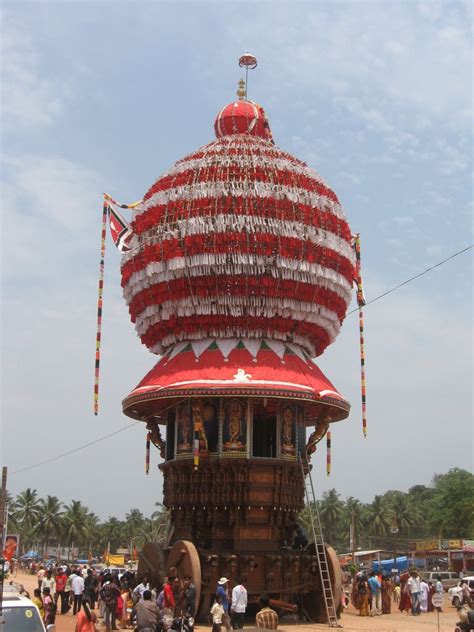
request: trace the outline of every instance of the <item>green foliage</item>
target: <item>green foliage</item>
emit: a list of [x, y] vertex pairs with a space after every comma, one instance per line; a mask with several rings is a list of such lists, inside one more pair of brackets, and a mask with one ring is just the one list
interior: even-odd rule
[[[414, 539], [436, 537], [474, 539], [474, 477], [470, 472], [455, 467], [446, 474], [434, 476], [431, 486], [415, 485], [406, 492], [391, 489], [382, 495], [377, 495], [371, 503], [365, 504], [352, 497], [342, 500], [336, 490], [332, 489], [325, 493], [318, 505], [323, 533], [326, 541], [331, 544], [340, 552], [349, 552], [350, 524], [354, 524], [356, 549], [379, 548], [399, 553], [408, 552]], [[311, 541], [311, 524], [310, 509], [307, 505], [299, 515], [299, 521]]]
[[139, 549], [148, 541], [163, 543], [167, 541], [170, 517], [168, 510], [160, 503], [156, 503], [157, 508], [150, 517], [145, 517], [141, 511], [135, 508], [130, 509], [123, 521], [113, 516], [102, 522], [98, 517], [79, 501], [74, 500], [68, 505], [63, 504], [57, 497], [48, 495], [45, 499], [39, 498], [36, 490], [28, 488], [15, 498], [8, 495], [10, 531], [17, 531], [20, 535], [21, 553], [30, 548], [35, 548], [45, 552], [48, 546], [61, 547], [73, 547], [78, 550], [79, 556], [87, 557], [90, 553], [94, 556], [100, 556], [109, 546], [112, 553], [119, 548], [129, 548], [134, 545]]
[[443, 475], [435, 475], [434, 480], [435, 491], [432, 504], [429, 508], [428, 518], [439, 537], [448, 538], [461, 538], [472, 539], [474, 532], [474, 475], [465, 470], [455, 468]]

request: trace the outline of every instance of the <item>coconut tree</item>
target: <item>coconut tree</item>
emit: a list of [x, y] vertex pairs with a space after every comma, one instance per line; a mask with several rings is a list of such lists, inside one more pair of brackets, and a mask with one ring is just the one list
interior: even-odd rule
[[110, 516], [107, 521], [102, 524], [100, 529], [101, 535], [101, 545], [105, 551], [110, 545], [111, 552], [116, 551], [119, 547], [128, 542], [124, 527], [124, 523], [116, 518], [115, 516]]
[[298, 519], [299, 524], [303, 530], [307, 538], [309, 543], [313, 542], [314, 538], [313, 537], [312, 522], [316, 511], [313, 503], [305, 505], [303, 509], [299, 512]]
[[138, 531], [143, 529], [145, 525], [145, 517], [139, 509], [133, 508], [125, 515], [124, 528], [124, 535], [129, 543]]
[[365, 528], [364, 523], [366, 511], [364, 505], [357, 499], [353, 497], [348, 497], [344, 506], [344, 537], [346, 541], [350, 541], [351, 526], [354, 525], [354, 532], [353, 536], [354, 540], [354, 548], [360, 545], [364, 536]]
[[343, 504], [339, 497], [339, 493], [333, 488], [323, 494], [322, 500], [319, 506], [319, 513], [322, 525], [322, 529], [326, 540], [334, 546], [337, 546], [338, 533], [339, 532], [343, 515]]
[[169, 510], [160, 503], [154, 503], [161, 508], [152, 513], [151, 518], [151, 541], [159, 542], [164, 545], [167, 543], [168, 535], [170, 527], [170, 523], [171, 515]]
[[368, 516], [368, 528], [371, 533], [381, 536], [385, 536], [392, 521], [392, 513], [385, 499], [380, 495], [376, 495], [373, 502], [369, 505]]
[[57, 497], [48, 495], [46, 499], [40, 499], [40, 516], [35, 530], [35, 534], [43, 543], [43, 557], [51, 540], [59, 540], [61, 535], [61, 518], [63, 514], [62, 508], [63, 506]]
[[34, 531], [40, 518], [41, 512], [41, 502], [36, 489], [28, 488], [18, 495], [14, 503], [13, 515], [21, 537], [21, 548], [28, 548], [33, 543]]
[[65, 506], [65, 511], [62, 517], [62, 529], [63, 540], [71, 549], [73, 546], [84, 547], [87, 545], [90, 534], [90, 530], [89, 513], [86, 507], [82, 505], [80, 501], [72, 500], [70, 504]]

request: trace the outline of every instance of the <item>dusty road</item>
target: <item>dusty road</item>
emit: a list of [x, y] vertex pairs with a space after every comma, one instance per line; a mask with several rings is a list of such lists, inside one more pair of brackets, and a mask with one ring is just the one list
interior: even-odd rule
[[[438, 632], [437, 613], [428, 613], [415, 617], [395, 610], [391, 615], [385, 615], [377, 617], [359, 617], [351, 605], [348, 610], [344, 613], [340, 621], [343, 629], [348, 631], [369, 632]], [[455, 610], [445, 598], [445, 605], [440, 616], [439, 632], [453, 632], [457, 618]], [[318, 630], [328, 630], [328, 626], [317, 624], [295, 624], [290, 620], [282, 619], [279, 629], [283, 632], [312, 632]], [[74, 632], [75, 626], [75, 617], [70, 613], [64, 616], [58, 615], [56, 619], [56, 632]], [[32, 593], [36, 585], [36, 576], [19, 573], [14, 580], [21, 583]], [[200, 625], [195, 629], [205, 632], [209, 631], [211, 626]], [[104, 626], [99, 629], [105, 631]]]

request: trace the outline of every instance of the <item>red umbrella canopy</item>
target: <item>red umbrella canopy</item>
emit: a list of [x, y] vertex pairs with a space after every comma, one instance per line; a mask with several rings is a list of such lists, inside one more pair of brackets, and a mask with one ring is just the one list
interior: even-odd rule
[[141, 341], [153, 352], [160, 354], [178, 342], [185, 340], [240, 338], [265, 338], [298, 344], [312, 357], [320, 355], [338, 334], [351, 298], [355, 261], [351, 240], [351, 232], [337, 196], [312, 168], [274, 145], [263, 107], [250, 101], [238, 100], [220, 110], [215, 122], [216, 140], [180, 160], [149, 189], [143, 201], [134, 211], [132, 226], [134, 232], [133, 247], [122, 258], [122, 286], [131, 317]]

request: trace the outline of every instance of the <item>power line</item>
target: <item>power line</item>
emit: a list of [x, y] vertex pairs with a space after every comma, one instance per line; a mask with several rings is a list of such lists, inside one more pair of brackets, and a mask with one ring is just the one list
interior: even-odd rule
[[[421, 272], [408, 279], [370, 300], [365, 303], [365, 307], [366, 306], [377, 301], [400, 288], [406, 285], [436, 268], [439, 267], [449, 261], [473, 248], [474, 243], [467, 247], [451, 255], [445, 259], [427, 268]], [[356, 312], [360, 309], [358, 307], [348, 312], [348, 315], [352, 313]]]
[[[136, 422], [133, 424], [122, 428], [76, 448], [51, 458], [27, 467], [13, 471], [10, 475], [12, 475], [34, 469], [48, 463], [53, 462], [74, 453], [101, 442], [109, 438], [133, 427], [141, 422]], [[455, 253], [443, 260], [427, 268], [421, 272], [379, 295], [369, 301], [366, 302], [365, 306], [375, 302], [425, 274], [473, 248], [474, 243], [471, 245]], [[356, 312], [359, 308], [356, 308], [347, 313], [350, 314]]]
[[86, 448], [101, 442], [113, 436], [130, 429], [140, 423], [139, 421], [96, 439], [64, 453], [27, 467], [16, 470], [10, 473], [10, 476], [18, 473], [25, 472], [43, 465], [57, 460], [82, 450]]

